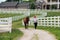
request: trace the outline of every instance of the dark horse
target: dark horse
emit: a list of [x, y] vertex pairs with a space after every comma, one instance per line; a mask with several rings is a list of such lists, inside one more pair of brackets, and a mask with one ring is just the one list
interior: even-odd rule
[[29, 18], [28, 15], [25, 19], [24, 17], [24, 22], [25, 28], [26, 30], [29, 23]]

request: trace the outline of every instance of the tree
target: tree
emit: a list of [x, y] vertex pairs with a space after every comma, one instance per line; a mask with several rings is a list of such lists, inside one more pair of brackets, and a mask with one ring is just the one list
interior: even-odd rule
[[35, 9], [35, 4], [33, 3], [30, 4], [30, 9]]
[[28, 0], [31, 2], [35, 2], [37, 0]]
[[20, 1], [18, 0], [6, 0], [7, 2], [16, 1]]
[[11, 2], [11, 0], [6, 0], [7, 2]]

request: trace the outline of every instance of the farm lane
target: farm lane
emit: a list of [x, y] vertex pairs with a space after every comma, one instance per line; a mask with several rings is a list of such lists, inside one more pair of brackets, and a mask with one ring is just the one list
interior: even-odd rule
[[[18, 29], [20, 30], [25, 34], [20, 38], [17, 39], [20, 40], [57, 40], [54, 35], [48, 32], [49, 31], [40, 30], [36, 29], [36, 30], [31, 28], [27, 29], [21, 28]], [[34, 36], [35, 36], [35, 37], [34, 38]], [[36, 37], [37, 37], [37, 38], [36, 39]]]

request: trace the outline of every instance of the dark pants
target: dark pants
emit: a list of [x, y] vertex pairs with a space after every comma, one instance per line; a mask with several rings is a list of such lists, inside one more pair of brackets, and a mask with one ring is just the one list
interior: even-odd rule
[[37, 28], [37, 23], [38, 22], [34, 23], [35, 29]]

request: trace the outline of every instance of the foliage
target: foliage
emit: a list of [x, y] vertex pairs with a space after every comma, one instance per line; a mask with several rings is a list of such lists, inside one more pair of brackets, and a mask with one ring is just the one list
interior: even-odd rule
[[53, 16], [60, 16], [60, 12], [48, 12], [47, 16], [50, 16], [48, 17]]
[[6, 0], [7, 2], [16, 1], [20, 1], [18, 0]]
[[17, 16], [21, 15], [22, 14], [18, 14], [10, 13], [3, 13], [1, 14], [0, 12], [0, 18], [10, 17]]
[[33, 3], [30, 4], [30, 9], [35, 9], [35, 4]]

